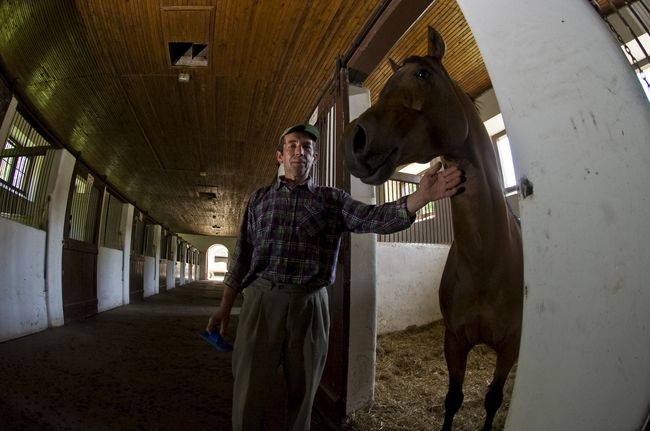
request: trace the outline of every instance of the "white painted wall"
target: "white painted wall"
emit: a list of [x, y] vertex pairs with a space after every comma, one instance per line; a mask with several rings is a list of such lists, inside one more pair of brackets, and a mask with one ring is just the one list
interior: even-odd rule
[[424, 325], [442, 318], [438, 296], [440, 281], [450, 246], [446, 245], [429, 244], [377, 243], [377, 333], [380, 334], [402, 330], [412, 325]]
[[0, 261], [4, 267], [0, 275], [0, 341], [6, 340], [30, 334], [45, 329], [49, 326], [63, 326], [62, 286], [61, 279], [63, 228], [69, 188], [75, 161], [73, 156], [64, 150], [56, 150], [53, 161], [51, 180], [47, 187], [48, 206], [47, 232], [0, 218]]
[[640, 430], [650, 407], [650, 277], [647, 270], [650, 259], [650, 198], [645, 189], [650, 182], [650, 108], [640, 86], [617, 43], [588, 2], [553, 0], [545, 2], [496, 0], [489, 2], [458, 0], [488, 67], [511, 140], [518, 176], [526, 176], [534, 185], [534, 195], [521, 201], [526, 289], [522, 341], [517, 376], [506, 428], [510, 430]]
[[122, 274], [124, 255], [124, 251], [103, 247], [99, 247], [97, 261], [97, 288], [98, 312], [106, 311], [123, 305], [123, 287]]
[[39, 331], [47, 328], [48, 324], [45, 284], [45, 254], [46, 232], [2, 218], [0, 218], [0, 261], [3, 269], [0, 273], [0, 342]]

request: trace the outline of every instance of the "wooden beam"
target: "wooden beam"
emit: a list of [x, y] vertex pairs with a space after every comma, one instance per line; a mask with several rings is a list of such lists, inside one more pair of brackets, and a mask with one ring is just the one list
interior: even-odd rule
[[350, 82], [362, 82], [376, 67], [386, 54], [408, 29], [432, 3], [432, 0], [393, 0], [387, 6], [365, 35], [358, 46], [348, 59], [347, 66], [350, 71]]

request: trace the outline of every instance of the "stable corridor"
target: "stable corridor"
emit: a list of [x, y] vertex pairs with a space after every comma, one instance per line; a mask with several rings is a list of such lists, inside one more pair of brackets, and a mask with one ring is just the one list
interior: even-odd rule
[[[232, 393], [231, 354], [218, 352], [199, 337], [198, 332], [204, 328], [210, 314], [220, 301], [223, 285], [212, 281], [200, 281], [170, 290], [84, 320], [0, 344], [0, 429], [9, 430], [231, 430], [230, 412]], [[268, 424], [268, 430], [282, 429], [284, 389], [279, 378], [268, 409], [272, 424]], [[237, 318], [235, 314], [231, 320], [228, 337], [232, 342], [236, 330]]]

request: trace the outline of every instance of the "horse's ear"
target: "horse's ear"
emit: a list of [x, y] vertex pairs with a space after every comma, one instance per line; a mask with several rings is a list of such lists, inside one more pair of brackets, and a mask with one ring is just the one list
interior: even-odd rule
[[428, 55], [433, 57], [439, 61], [443, 58], [445, 51], [445, 44], [443, 39], [439, 32], [431, 26], [428, 26]]
[[393, 60], [390, 57], [388, 60], [390, 65], [393, 72], [394, 73], [399, 69], [399, 65]]

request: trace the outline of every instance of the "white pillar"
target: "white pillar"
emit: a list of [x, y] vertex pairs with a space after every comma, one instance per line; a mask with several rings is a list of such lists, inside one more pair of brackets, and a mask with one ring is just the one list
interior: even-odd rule
[[57, 150], [53, 162], [51, 179], [48, 188], [47, 256], [46, 255], [47, 274], [46, 279], [48, 322], [51, 327], [61, 326], [64, 324], [63, 302], [62, 295], [62, 258], [64, 226], [66, 221], [66, 213], [69, 191], [75, 164], [75, 157], [65, 150]]
[[122, 277], [123, 299], [123, 304], [130, 304], [130, 268], [131, 246], [134, 211], [134, 205], [125, 202], [122, 212], [121, 226], [123, 249], [123, 266]]
[[[351, 241], [350, 321], [347, 402], [346, 410], [348, 413], [363, 407], [373, 400], [375, 379], [376, 357], [376, 272], [375, 264], [376, 246], [376, 235], [358, 235], [352, 234]], [[350, 120], [356, 118], [370, 106], [370, 98], [368, 90], [350, 87]], [[356, 199], [369, 204], [375, 204], [374, 187], [364, 184], [356, 178], [351, 177], [351, 196]]]
[[646, 189], [650, 181], [650, 109], [641, 87], [612, 34], [587, 1], [550, 0], [545, 2], [496, 0], [488, 1], [458, 0], [475, 36], [491, 76], [507, 128], [519, 177], [526, 177], [534, 185], [533, 195], [521, 201], [526, 287], [522, 342], [515, 386], [506, 428], [510, 430], [640, 430], [650, 404], [650, 245], [650, 200]]

